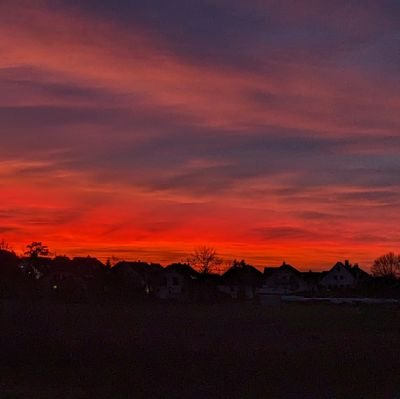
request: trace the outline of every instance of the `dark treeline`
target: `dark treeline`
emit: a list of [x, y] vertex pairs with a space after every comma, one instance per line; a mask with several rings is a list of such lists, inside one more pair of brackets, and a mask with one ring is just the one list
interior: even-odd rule
[[40, 300], [55, 302], [145, 301], [212, 302], [231, 300], [256, 300], [260, 298], [299, 295], [307, 297], [369, 297], [400, 298], [400, 286], [398, 270], [400, 262], [399, 257], [393, 254], [384, 255], [376, 260], [372, 269], [373, 275], [368, 274], [357, 265], [352, 265], [349, 261], [337, 262], [330, 270], [319, 272], [302, 272], [285, 263], [278, 267], [265, 267], [264, 273], [243, 261], [232, 261], [223, 273], [215, 273], [222, 261], [213, 248], [201, 247], [195, 250], [185, 263], [174, 263], [164, 267], [157, 263], [150, 263], [139, 261], [120, 261], [112, 266], [109, 260], [105, 263], [93, 257], [83, 257], [51, 256], [47, 247], [40, 242], [33, 242], [27, 246], [27, 251], [20, 257], [7, 247], [0, 248], [0, 298], [5, 299]]

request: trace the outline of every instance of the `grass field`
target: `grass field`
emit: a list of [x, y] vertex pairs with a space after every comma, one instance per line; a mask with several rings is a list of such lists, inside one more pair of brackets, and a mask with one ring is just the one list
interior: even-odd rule
[[57, 305], [2, 303], [1, 307], [0, 366], [0, 398], [96, 398], [100, 397], [131, 398], [352, 398], [400, 398], [400, 307], [312, 305], [292, 304], [265, 306], [253, 304], [183, 305], [148, 304], [144, 305], [89, 305], [81, 304]]

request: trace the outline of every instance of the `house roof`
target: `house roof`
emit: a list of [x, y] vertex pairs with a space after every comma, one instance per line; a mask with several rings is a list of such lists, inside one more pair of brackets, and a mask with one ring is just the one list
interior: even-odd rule
[[138, 261], [134, 262], [128, 261], [121, 261], [111, 268], [112, 272], [118, 272], [123, 269], [126, 268], [130, 269], [138, 273], [143, 276], [144, 275], [152, 274], [160, 272], [161, 272], [165, 269], [160, 265], [151, 263], [151, 264], [144, 262]]
[[49, 273], [67, 273], [69, 274], [87, 276], [88, 274], [92, 275], [96, 273], [99, 273], [106, 270], [103, 263], [96, 258], [88, 257], [76, 257], [71, 260], [67, 257], [59, 256], [54, 258], [49, 268]]
[[263, 275], [259, 270], [252, 266], [245, 264], [247, 265], [233, 266], [226, 271], [222, 276], [225, 282], [248, 283], [257, 283]]
[[278, 268], [281, 270], [292, 272], [292, 273], [300, 275], [301, 273], [301, 272], [292, 266], [288, 264], [284, 263]]
[[362, 279], [367, 279], [371, 277], [368, 273], [361, 269], [358, 265], [355, 265], [350, 268], [350, 271], [352, 274], [357, 280]]
[[190, 266], [190, 265], [182, 263], [174, 263], [169, 265], [164, 269], [168, 271], [173, 271], [178, 273], [182, 275], [187, 278], [197, 278], [199, 277], [199, 273]]
[[94, 270], [102, 268], [105, 266], [101, 261], [96, 258], [87, 256], [89, 257], [75, 257], [71, 260], [73, 265], [85, 267], [89, 269], [89, 268]]
[[278, 271], [285, 271], [293, 273], [299, 275], [302, 273], [292, 266], [283, 262], [281, 266], [277, 267], [265, 267], [264, 270], [264, 275], [267, 276], [268, 276]]
[[347, 259], [344, 263], [339, 261], [332, 267], [330, 271], [335, 269], [342, 268], [348, 271], [354, 278], [358, 279], [367, 278], [371, 276], [357, 265], [359, 264], [351, 265]]

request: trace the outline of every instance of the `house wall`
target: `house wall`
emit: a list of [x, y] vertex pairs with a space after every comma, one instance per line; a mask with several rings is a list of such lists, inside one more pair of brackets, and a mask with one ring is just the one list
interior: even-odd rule
[[320, 282], [320, 285], [326, 288], [349, 288], [355, 286], [355, 280], [353, 276], [345, 267], [341, 266], [336, 266], [330, 270], [327, 275], [322, 278]]
[[266, 278], [260, 290], [257, 291], [260, 293], [264, 292], [275, 293], [286, 293], [308, 291], [308, 285], [302, 278], [291, 272], [286, 270], [278, 270], [272, 275]]
[[164, 281], [162, 285], [158, 289], [156, 294], [159, 299], [184, 299], [186, 293], [185, 290], [185, 280], [183, 276], [178, 273], [172, 272], [168, 272], [164, 274]]

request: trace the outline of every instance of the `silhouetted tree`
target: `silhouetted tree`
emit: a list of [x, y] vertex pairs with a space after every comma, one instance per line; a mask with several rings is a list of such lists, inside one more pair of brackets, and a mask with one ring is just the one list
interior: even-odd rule
[[0, 242], [0, 250], [10, 251], [11, 250], [10, 246], [6, 240], [2, 239]]
[[23, 253], [28, 257], [28, 260], [23, 267], [24, 272], [36, 279], [40, 279], [42, 277], [45, 270], [46, 266], [43, 262], [43, 258], [40, 256], [46, 256], [50, 254], [48, 247], [42, 244], [42, 242], [38, 242], [34, 241], [26, 246], [27, 250]]
[[218, 256], [217, 252], [214, 248], [205, 246], [197, 247], [189, 257], [187, 261], [191, 266], [199, 272], [203, 274], [209, 274], [213, 272], [224, 260]]
[[49, 251], [48, 247], [42, 244], [42, 242], [31, 242], [33, 243], [26, 245], [27, 250], [24, 254], [30, 258], [32, 259], [36, 259], [40, 256], [45, 256], [49, 255]]
[[371, 271], [374, 276], [384, 277], [394, 279], [400, 277], [400, 256], [393, 253], [394, 252], [390, 252], [386, 254], [381, 256], [374, 261]]

